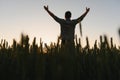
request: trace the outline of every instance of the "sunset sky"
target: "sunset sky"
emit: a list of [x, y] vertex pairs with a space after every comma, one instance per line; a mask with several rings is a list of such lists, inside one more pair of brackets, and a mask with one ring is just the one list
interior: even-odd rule
[[14, 37], [18, 42], [20, 38], [20, 35], [22, 32], [29, 35], [30, 39], [30, 43], [32, 41], [35, 36], [37, 39], [37, 43], [39, 43], [39, 39], [42, 38], [42, 41], [49, 44], [51, 42], [56, 42], [58, 37], [60, 33], [60, 25], [52, 19], [44, 9], [43, 7], [44, 5], [48, 5], [50, 10], [51, 11], [56, 15], [61, 18], [64, 18], [64, 13], [69, 10], [70, 11], [72, 12], [72, 19], [74, 19], [82, 15], [85, 11], [86, 7], [88, 7], [90, 8], [90, 12], [88, 14], [84, 19], [82, 22], [82, 25], [83, 37], [80, 36], [79, 25], [76, 26], [75, 33], [76, 34], [82, 39], [82, 44], [85, 44], [85, 39], [87, 35], [91, 44], [93, 44], [96, 39], [97, 39], [99, 43], [99, 36], [102, 35], [106, 34], [109, 37], [113, 37], [114, 41], [115, 44], [119, 44], [118, 31], [119, 26], [120, 28], [120, 0], [0, 0], [0, 39], [5, 39], [11, 44]]

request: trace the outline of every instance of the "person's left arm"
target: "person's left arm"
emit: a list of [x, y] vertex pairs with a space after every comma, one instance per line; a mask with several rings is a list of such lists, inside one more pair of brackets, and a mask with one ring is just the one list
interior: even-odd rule
[[82, 14], [78, 19], [77, 17], [77, 22], [79, 22], [83, 20], [86, 15], [87, 15], [90, 10], [91, 9], [86, 7], [86, 12]]

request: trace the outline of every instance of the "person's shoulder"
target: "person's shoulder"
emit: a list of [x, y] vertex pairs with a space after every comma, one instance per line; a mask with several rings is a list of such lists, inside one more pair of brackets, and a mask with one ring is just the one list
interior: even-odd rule
[[76, 24], [78, 23], [78, 20], [76, 19], [72, 19], [71, 21]]
[[77, 19], [73, 19], [70, 21], [77, 21]]
[[77, 19], [72, 19], [71, 21], [73, 22], [77, 22]]
[[61, 18], [57, 18], [56, 21], [62, 24], [63, 23], [65, 23], [65, 20]]

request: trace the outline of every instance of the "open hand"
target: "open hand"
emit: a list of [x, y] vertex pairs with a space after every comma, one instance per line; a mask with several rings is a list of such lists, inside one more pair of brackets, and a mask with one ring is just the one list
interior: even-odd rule
[[43, 7], [45, 8], [43, 9], [48, 10], [49, 9], [48, 6], [49, 5]]
[[86, 7], [86, 11], [89, 12], [90, 10], [91, 9]]

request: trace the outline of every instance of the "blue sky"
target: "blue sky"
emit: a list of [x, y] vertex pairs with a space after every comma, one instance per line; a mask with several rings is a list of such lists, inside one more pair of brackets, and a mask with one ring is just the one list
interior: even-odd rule
[[[10, 43], [12, 43], [12, 39], [15, 38], [18, 42], [20, 37], [21, 32], [22, 32], [29, 35], [30, 39], [30, 43], [32, 41], [35, 36], [37, 38], [37, 42], [39, 43], [39, 39], [42, 38], [43, 42], [48, 43], [52, 42], [56, 42], [58, 37], [60, 33], [60, 28], [59, 24], [54, 21], [47, 13], [44, 9], [43, 7], [44, 5], [48, 5], [50, 10], [56, 15], [61, 18], [64, 18], [64, 15], [65, 11], [70, 10], [72, 13], [72, 19], [74, 19], [80, 16], [85, 12], [85, 8], [87, 7], [91, 8], [90, 12], [88, 14], [84, 19], [82, 22], [82, 25], [83, 37], [81, 37], [83, 45], [84, 43], [85, 45], [85, 37], [88, 36], [91, 44], [93, 44], [96, 39], [97, 39], [99, 43], [99, 36], [102, 35], [106, 34], [109, 37], [113, 37], [114, 41], [114, 43], [119, 44], [118, 36], [117, 31], [120, 26], [120, 0], [0, 0], [0, 39], [5, 39]], [[80, 36], [79, 27], [77, 24], [75, 31], [76, 31], [75, 34], [77, 34], [79, 38]]]

